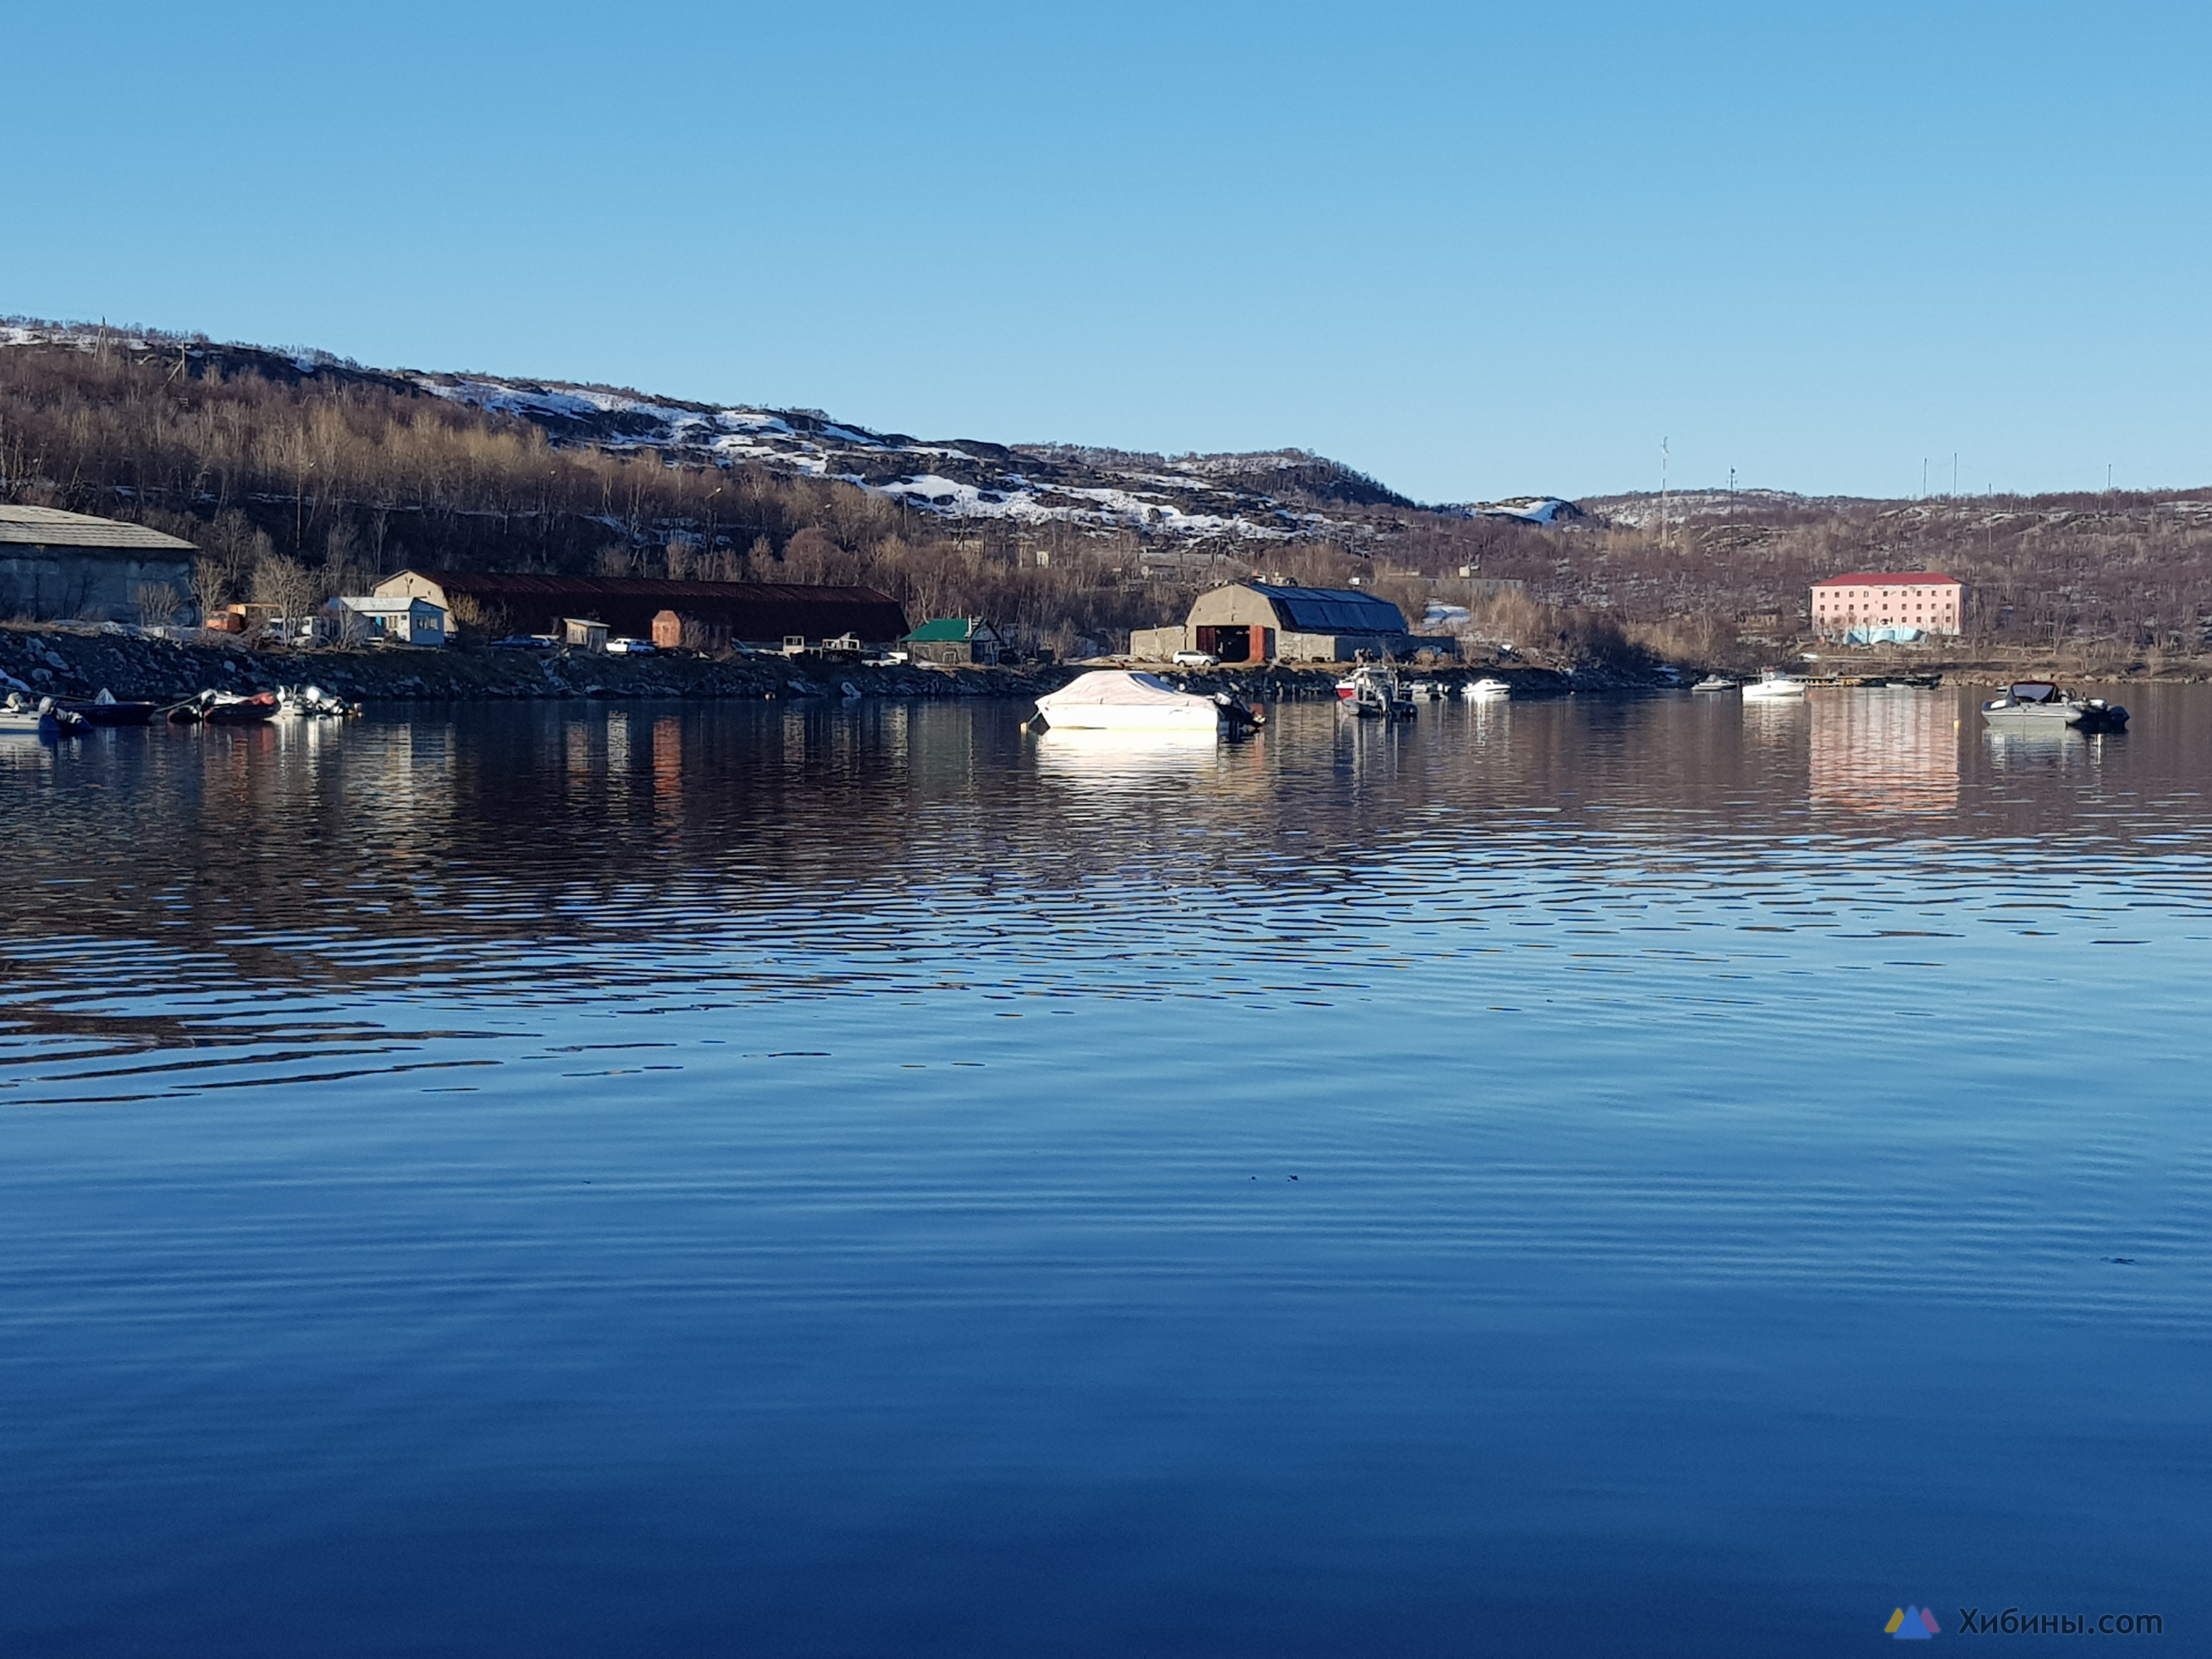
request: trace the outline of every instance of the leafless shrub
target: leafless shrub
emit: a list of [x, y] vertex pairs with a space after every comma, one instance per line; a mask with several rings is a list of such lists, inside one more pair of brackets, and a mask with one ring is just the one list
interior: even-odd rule
[[292, 622], [314, 615], [325, 596], [318, 575], [295, 560], [273, 553], [258, 561], [252, 573], [252, 602], [272, 608], [289, 637]]
[[173, 623], [182, 604], [182, 598], [173, 585], [164, 582], [140, 582], [132, 590], [133, 603], [141, 624], [150, 627], [165, 627]]

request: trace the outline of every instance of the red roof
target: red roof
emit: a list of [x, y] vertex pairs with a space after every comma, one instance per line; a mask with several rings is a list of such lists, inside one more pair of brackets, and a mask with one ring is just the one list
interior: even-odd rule
[[1960, 580], [1942, 573], [1929, 571], [1908, 571], [1905, 572], [1865, 572], [1847, 574], [1826, 578], [1814, 583], [1814, 586], [1891, 586], [1940, 583], [1948, 583], [1963, 586]]

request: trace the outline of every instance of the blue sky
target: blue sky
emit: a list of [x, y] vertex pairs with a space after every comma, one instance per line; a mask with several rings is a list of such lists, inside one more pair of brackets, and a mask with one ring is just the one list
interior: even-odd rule
[[1660, 439], [1671, 440], [1674, 481], [1893, 495], [1950, 485], [2032, 489], [2212, 483], [2212, 101], [2202, 91], [2212, 9], [2172, 5], [1114, 4], [751, 5], [27, 5], [0, 6], [8, 190], [0, 215], [0, 312], [140, 323], [269, 343], [318, 345], [371, 363], [603, 380], [694, 398], [807, 406], [917, 435], [1079, 441], [1165, 452], [1301, 446], [1344, 459], [1426, 500], [1656, 487]]

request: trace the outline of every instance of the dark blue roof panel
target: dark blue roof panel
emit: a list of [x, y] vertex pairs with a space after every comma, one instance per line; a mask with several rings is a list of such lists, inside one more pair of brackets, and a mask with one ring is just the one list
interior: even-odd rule
[[1249, 586], [1270, 599], [1284, 627], [1298, 632], [1327, 633], [1402, 634], [1407, 630], [1405, 617], [1395, 605], [1376, 595], [1355, 590], [1336, 590], [1253, 583]]

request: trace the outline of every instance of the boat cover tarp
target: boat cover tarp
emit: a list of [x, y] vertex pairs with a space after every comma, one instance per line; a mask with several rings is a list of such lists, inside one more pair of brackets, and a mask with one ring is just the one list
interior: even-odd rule
[[1059, 690], [1037, 700], [1037, 706], [1049, 714], [1052, 706], [1110, 706], [1176, 708], [1200, 704], [1212, 708], [1212, 700], [1181, 690], [1151, 673], [1120, 671], [1094, 671], [1086, 673]]

